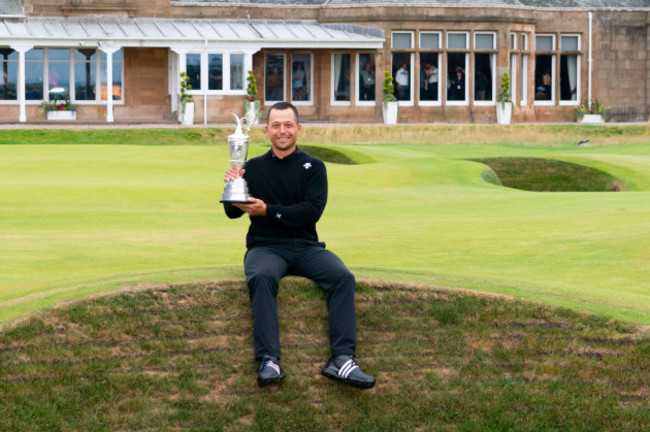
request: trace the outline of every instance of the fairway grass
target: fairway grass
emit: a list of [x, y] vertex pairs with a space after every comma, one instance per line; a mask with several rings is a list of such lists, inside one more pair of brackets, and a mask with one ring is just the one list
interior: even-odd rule
[[[310, 145], [326, 145], [362, 163], [357, 165], [328, 164], [331, 197], [318, 229], [321, 237], [360, 278], [495, 293], [650, 326], [650, 296], [647, 279], [650, 272], [650, 138], [645, 127], [540, 127], [479, 127], [321, 128], [304, 126], [302, 139]], [[6, 131], [2, 141], [21, 145], [0, 145], [0, 323], [7, 323], [63, 301], [122, 288], [243, 277], [242, 263], [247, 220], [227, 220], [218, 201], [223, 190], [222, 176], [227, 163], [225, 136], [233, 131], [225, 129], [195, 129], [143, 132], [91, 131], [85, 144], [82, 131], [30, 131], [38, 137], [30, 144], [30, 132]], [[625, 193], [537, 193], [506, 188], [485, 182], [480, 176], [487, 166], [467, 160], [496, 157], [528, 157], [556, 159], [596, 168], [624, 181]], [[261, 130], [254, 130], [250, 157], [269, 150]], [[589, 146], [577, 147], [578, 138], [590, 138]], [[75, 140], [60, 146], [60, 139]]]

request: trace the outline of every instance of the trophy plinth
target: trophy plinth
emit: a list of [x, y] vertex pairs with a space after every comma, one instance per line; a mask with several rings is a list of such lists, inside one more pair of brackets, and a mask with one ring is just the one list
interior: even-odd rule
[[[240, 118], [233, 114], [236, 119], [236, 132], [228, 137], [228, 147], [230, 158], [229, 157], [230, 166], [238, 170], [244, 167], [247, 156], [249, 141], [249, 136], [242, 132], [241, 123]], [[247, 185], [244, 179], [240, 177], [227, 182], [220, 202], [225, 203], [248, 203], [249, 195]]]

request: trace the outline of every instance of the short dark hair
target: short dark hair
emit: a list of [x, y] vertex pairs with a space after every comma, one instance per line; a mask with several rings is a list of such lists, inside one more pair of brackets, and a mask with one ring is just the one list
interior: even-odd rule
[[270, 118], [271, 112], [274, 110], [283, 111], [287, 109], [291, 109], [294, 113], [297, 125], [298, 124], [300, 124], [299, 118], [299, 114], [297, 109], [293, 104], [286, 102], [282, 101], [284, 102], [278, 102], [271, 106], [268, 111], [267, 114], [267, 125]]

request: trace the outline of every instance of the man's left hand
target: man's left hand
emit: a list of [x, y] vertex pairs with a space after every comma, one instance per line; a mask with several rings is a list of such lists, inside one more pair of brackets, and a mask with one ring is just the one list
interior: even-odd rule
[[249, 196], [249, 204], [233, 203], [232, 205], [240, 209], [246, 213], [250, 216], [266, 216], [266, 205], [264, 201]]

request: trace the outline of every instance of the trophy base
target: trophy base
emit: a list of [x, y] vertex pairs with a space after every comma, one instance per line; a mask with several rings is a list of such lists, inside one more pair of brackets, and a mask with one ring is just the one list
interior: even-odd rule
[[243, 178], [237, 178], [226, 183], [226, 185], [222, 196], [221, 203], [235, 203], [250, 204], [248, 190], [246, 183]]
[[245, 204], [251, 204], [253, 203], [247, 200], [226, 199], [222, 199], [218, 202], [223, 203], [227, 203], [234, 204], [232, 203]]

